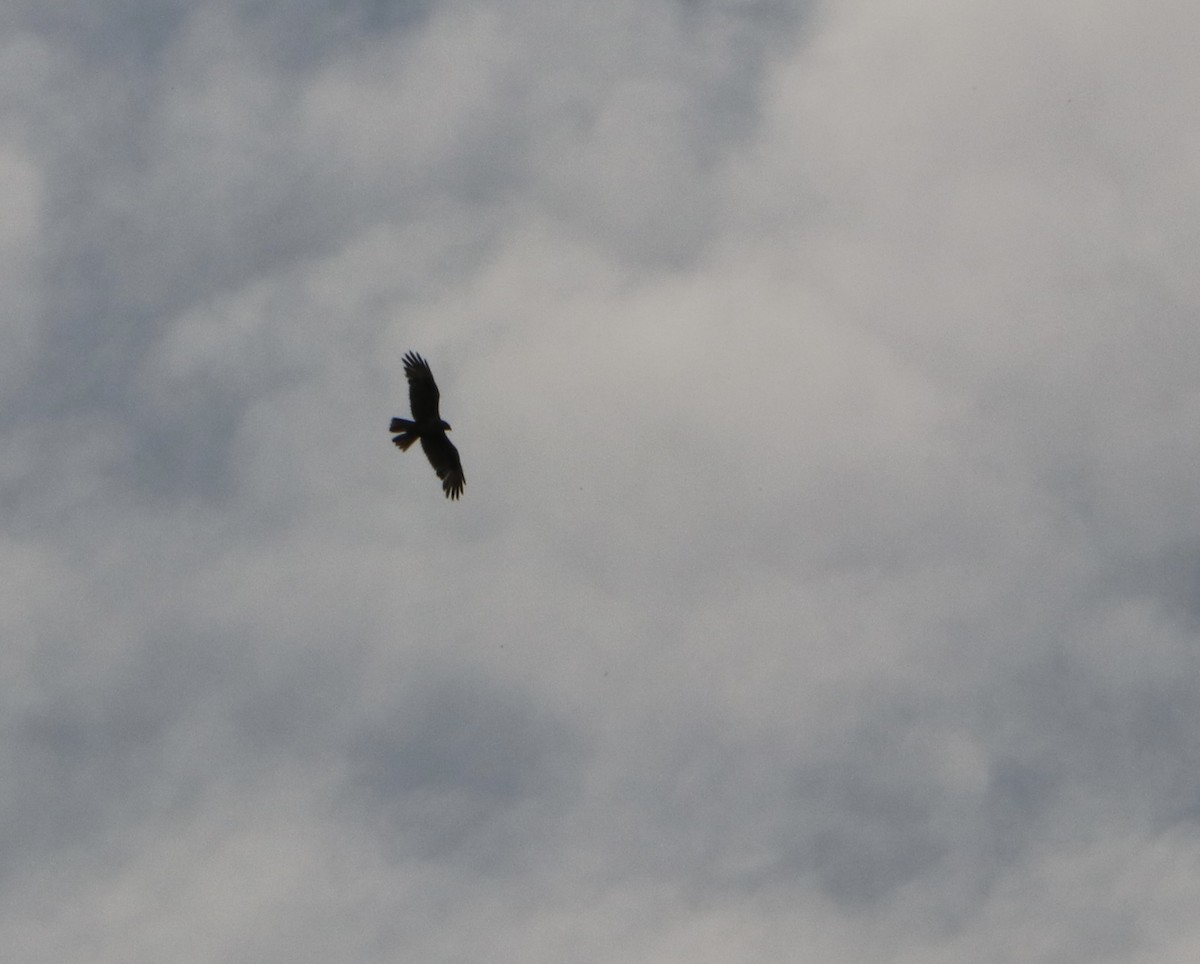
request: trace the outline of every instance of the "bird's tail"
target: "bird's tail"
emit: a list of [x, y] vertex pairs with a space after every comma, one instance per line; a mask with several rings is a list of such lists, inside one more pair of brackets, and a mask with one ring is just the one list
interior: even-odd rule
[[389, 431], [393, 433], [397, 433], [392, 442], [402, 451], [406, 451], [418, 440], [419, 436], [415, 431], [415, 422], [397, 417], [392, 419]]

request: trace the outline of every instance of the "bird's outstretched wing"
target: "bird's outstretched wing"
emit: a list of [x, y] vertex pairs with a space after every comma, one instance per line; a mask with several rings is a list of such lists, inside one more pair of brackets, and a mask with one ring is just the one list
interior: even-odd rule
[[410, 404], [414, 421], [422, 423], [431, 420], [436, 423], [439, 419], [439, 405], [440, 393], [428, 364], [419, 354], [409, 351], [403, 358], [406, 376], [409, 386]]
[[452, 442], [447, 437], [443, 430], [426, 434], [421, 437], [421, 445], [429, 461], [442, 481], [443, 490], [448, 498], [454, 500], [459, 498], [465, 486], [465, 479], [458, 451]]
[[439, 415], [440, 394], [428, 364], [418, 353], [410, 351], [403, 356], [406, 377], [408, 381], [412, 419], [393, 418], [389, 429], [394, 435], [393, 442], [404, 452], [419, 439], [428, 459], [442, 483], [447, 499], [458, 500], [465, 486], [465, 479], [457, 449], [447, 438], [446, 431], [451, 428]]

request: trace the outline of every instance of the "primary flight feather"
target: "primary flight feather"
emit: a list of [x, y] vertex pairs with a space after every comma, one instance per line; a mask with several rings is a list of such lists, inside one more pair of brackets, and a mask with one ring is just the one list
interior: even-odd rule
[[390, 427], [391, 433], [397, 433], [392, 441], [401, 451], [407, 451], [415, 441], [420, 440], [422, 448], [442, 483], [447, 498], [454, 500], [459, 498], [465, 486], [465, 480], [458, 451], [445, 435], [452, 427], [439, 414], [440, 393], [428, 364], [419, 354], [410, 351], [403, 358], [406, 377], [408, 381], [412, 419], [393, 418]]

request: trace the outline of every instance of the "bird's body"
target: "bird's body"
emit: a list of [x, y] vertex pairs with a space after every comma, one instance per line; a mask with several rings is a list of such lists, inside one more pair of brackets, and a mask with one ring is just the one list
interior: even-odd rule
[[427, 362], [419, 354], [410, 351], [404, 357], [405, 374], [408, 381], [412, 419], [393, 418], [390, 427], [391, 433], [397, 433], [393, 439], [394, 444], [403, 451], [407, 451], [415, 441], [420, 440], [422, 448], [442, 483], [447, 498], [458, 500], [465, 486], [465, 479], [457, 450], [445, 434], [452, 428], [439, 414], [440, 393]]

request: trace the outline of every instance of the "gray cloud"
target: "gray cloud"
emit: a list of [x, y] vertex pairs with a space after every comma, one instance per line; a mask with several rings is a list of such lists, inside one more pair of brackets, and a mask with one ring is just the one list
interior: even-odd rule
[[[109, 3], [12, 6], [0, 46], [0, 307], [3, 685], [1, 934], [18, 956], [59, 960], [788, 961], [998, 961], [1191, 960], [1195, 951], [1197, 589], [1195, 239], [1190, 7], [1049, 7], [670, 2], [571, 9], [466, 3]], [[396, 454], [383, 429], [406, 405], [399, 357], [412, 347], [432, 361], [469, 481], [463, 502], [446, 503], [421, 456]]]

